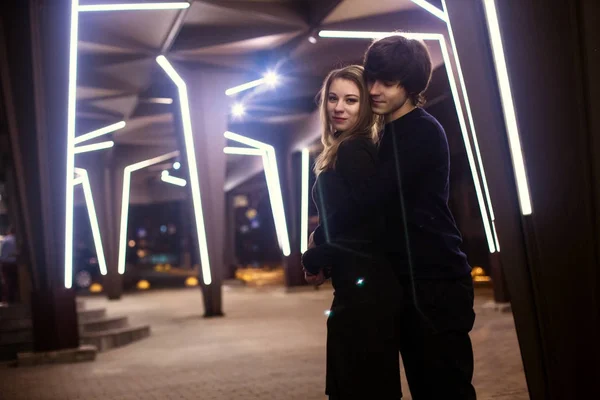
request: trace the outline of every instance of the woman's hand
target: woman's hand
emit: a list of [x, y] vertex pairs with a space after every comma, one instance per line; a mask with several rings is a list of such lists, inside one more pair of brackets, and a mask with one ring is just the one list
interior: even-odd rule
[[306, 282], [312, 285], [318, 286], [324, 283], [326, 279], [323, 270], [320, 270], [318, 274], [316, 275], [310, 274], [308, 271], [304, 270], [305, 278]]
[[[312, 285], [318, 286], [325, 282], [327, 279], [322, 268], [316, 275], [307, 271], [303, 264], [303, 269], [305, 277], [306, 282]], [[314, 241], [314, 230], [310, 235], [308, 239], [308, 250], [316, 248]]]

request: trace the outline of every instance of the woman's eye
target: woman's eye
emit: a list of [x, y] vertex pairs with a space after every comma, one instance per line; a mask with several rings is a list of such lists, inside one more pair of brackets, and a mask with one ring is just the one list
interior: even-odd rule
[[355, 99], [349, 99], [346, 101], [350, 104], [353, 104], [357, 102], [359, 100]]
[[332, 96], [331, 95], [328, 99], [329, 102], [333, 102], [337, 101], [337, 98]]

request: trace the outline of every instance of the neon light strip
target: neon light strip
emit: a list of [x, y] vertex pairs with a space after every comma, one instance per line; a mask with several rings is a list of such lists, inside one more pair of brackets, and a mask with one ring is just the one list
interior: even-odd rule
[[71, 5], [70, 28], [69, 59], [68, 107], [67, 116], [66, 186], [65, 209], [65, 251], [64, 282], [65, 288], [69, 289], [72, 287], [73, 271], [73, 220], [74, 194], [73, 190], [74, 170], [74, 147], [76, 116], [76, 102], [77, 68], [78, 20], [78, 10], [79, 4], [78, 0], [72, 0]]
[[144, 101], [148, 103], [161, 104], [169, 105], [173, 103], [173, 99], [171, 98], [151, 98]]
[[263, 160], [265, 175], [267, 183], [276, 230], [279, 244], [284, 256], [289, 256], [291, 252], [284, 207], [278, 170], [275, 150], [272, 146], [256, 140], [228, 131], [223, 134], [227, 139], [235, 141], [264, 151]]
[[127, 124], [123, 121], [101, 128], [79, 136], [75, 138], [74, 143], [78, 144], [98, 137], [118, 130], [124, 128]]
[[496, 249], [499, 253], [500, 251], [500, 246], [498, 238], [497, 231], [496, 233], [495, 221], [492, 221], [492, 227], [495, 239], [496, 239], [495, 243], [496, 245]]
[[163, 182], [172, 184], [177, 186], [184, 187], [186, 186], [187, 182], [186, 180], [178, 177], [173, 176], [172, 177], [166, 169], [165, 171], [163, 171], [161, 175], [161, 179]]
[[98, 221], [98, 217], [95, 208], [91, 187], [87, 170], [79, 168], [75, 168], [75, 172], [80, 176], [74, 180], [74, 185], [79, 181], [82, 185], [92, 232], [93, 237], [96, 250], [96, 254], [100, 271], [102, 275], [107, 275], [107, 266], [104, 253]]
[[263, 150], [253, 148], [233, 147], [226, 147], [223, 149], [225, 154], [236, 155], [243, 155], [262, 156], [264, 152]]
[[79, 6], [79, 12], [115, 11], [131, 11], [154, 10], [162, 10], [185, 9], [191, 5], [186, 2], [175, 2], [173, 3], [139, 3], [117, 4], [84, 5]]
[[225, 94], [228, 96], [253, 88], [262, 84], [265, 83], [265, 78], [261, 78], [247, 83], [230, 88], [225, 91]]
[[492, 223], [492, 232], [495, 242], [496, 251], [499, 251], [499, 241], [493, 225], [495, 218], [494, 212], [486, 176], [485, 170], [482, 159], [472, 113], [470, 103], [458, 52], [454, 37], [451, 23], [447, 11], [446, 0], [442, 0], [443, 10], [440, 10], [424, 0], [411, 0], [416, 4], [422, 7], [436, 16], [446, 22], [449, 35], [462, 93], [464, 97], [466, 109], [473, 140], [473, 144], [477, 158], [485, 196]]
[[252, 139], [236, 133], [228, 131], [224, 133], [225, 138], [253, 147], [258, 149], [265, 150], [269, 147], [273, 147], [269, 145], [254, 139]]
[[409, 39], [422, 40], [439, 40], [441, 34], [431, 33], [417, 33], [409, 32], [411, 33], [387, 32], [363, 31], [351, 31], [329, 30], [322, 30], [318, 32], [320, 37], [331, 38], [342, 38], [365, 39], [379, 39], [394, 35], [399, 35]]
[[301, 202], [301, 231], [300, 235], [301, 241], [301, 252], [304, 253], [308, 248], [308, 222], [309, 214], [308, 216], [309, 208], [309, 182], [310, 154], [309, 149], [305, 148], [302, 151], [302, 158], [301, 167], [302, 171]]
[[129, 206], [130, 193], [131, 177], [131, 173], [149, 166], [166, 161], [179, 155], [179, 151], [175, 151], [167, 154], [133, 164], [130, 165], [124, 168], [123, 186], [120, 221], [119, 247], [118, 264], [118, 270], [119, 274], [124, 274], [126, 265], [127, 233], [127, 229]]
[[507, 130], [515, 176], [521, 209], [522, 215], [528, 215], [532, 214], [532, 206], [524, 159], [522, 151], [521, 142], [511, 90], [510, 82], [503, 47], [501, 33], [494, 0], [483, 0], [494, 60], [496, 68], [498, 82], [504, 117]]
[[[460, 86], [465, 100], [467, 115], [473, 138], [473, 143], [480, 168], [483, 185], [489, 211], [491, 220], [495, 222], [495, 215], [494, 213], [488, 186], [487, 180], [479, 146], [471, 108], [467, 90], [455, 40], [451, 24], [449, 17], [447, 17], [447, 23], [450, 39], [458, 74]], [[447, 9], [445, 0], [442, 0], [442, 3], [445, 15], [447, 15]], [[497, 237], [495, 234], [494, 236], [497, 243]]]
[[495, 243], [490, 224], [490, 220], [485, 205], [477, 167], [474, 158], [470, 140], [466, 126], [464, 115], [459, 97], [450, 59], [444, 36], [440, 34], [420, 33], [373, 32], [351, 31], [322, 31], [318, 34], [323, 37], [376, 39], [394, 35], [400, 35], [410, 39], [425, 40], [436, 40], [440, 45], [456, 110], [468, 160], [470, 167], [475, 188], [485, 233], [490, 253], [494, 253], [496, 250]]
[[429, 12], [435, 16], [446, 22], [450, 21], [449, 20], [446, 12], [441, 10], [438, 8], [434, 6], [426, 0], [411, 0], [411, 1]]
[[479, 177], [477, 166], [475, 162], [470, 140], [467, 129], [463, 111], [458, 94], [458, 91], [454, 76], [446, 43], [444, 37], [440, 34], [440, 44], [446, 68], [451, 90], [454, 100], [464, 142], [468, 160], [471, 170], [474, 184], [482, 218], [482, 220], [490, 253], [494, 253], [496, 250], [487, 210], [486, 209]]
[[72, 288], [73, 262], [73, 211], [74, 203], [72, 190], [74, 175], [74, 155], [76, 116], [77, 63], [78, 57], [78, 36], [79, 12], [94, 11], [144, 10], [169, 9], [184, 9], [190, 6], [188, 2], [170, 3], [150, 3], [89, 5], [79, 6], [79, 0], [71, 0], [70, 34], [69, 49], [69, 73], [68, 96], [67, 125], [67, 149], [65, 215], [65, 252], [64, 283], [66, 288]]
[[279, 244], [284, 256], [289, 256], [291, 252], [284, 209], [280, 182], [276, 160], [275, 150], [272, 148], [270, 149], [266, 149], [263, 158], [263, 162], [265, 169], [268, 188], [271, 199], [274, 218], [276, 218], [277, 229], [279, 232]]
[[114, 141], [104, 141], [106, 142], [102, 142], [90, 145], [79, 146], [74, 148], [74, 154], [78, 154], [110, 148], [114, 147]]
[[191, 120], [187, 87], [185, 82], [165, 57], [161, 55], [156, 58], [157, 63], [159, 64], [177, 87], [179, 95], [179, 103], [181, 110], [181, 115], [187, 159], [190, 167], [188, 168], [195, 218], [197, 234], [199, 244], [203, 281], [205, 285], [210, 285], [212, 280], [205, 225], [201, 198], [201, 194], [194, 143], [194, 139]]

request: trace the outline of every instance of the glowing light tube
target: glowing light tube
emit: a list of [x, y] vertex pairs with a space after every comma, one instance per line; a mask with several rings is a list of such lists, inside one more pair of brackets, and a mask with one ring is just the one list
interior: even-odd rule
[[80, 176], [76, 176], [78, 177], [75, 177], [73, 181], [73, 185], [74, 187], [83, 183], [83, 178]]
[[70, 30], [69, 45], [69, 67], [68, 90], [67, 123], [66, 179], [65, 214], [65, 250], [64, 283], [66, 288], [72, 288], [73, 262], [73, 193], [75, 142], [76, 110], [77, 68], [78, 58], [78, 38], [79, 12], [110, 11], [116, 11], [185, 9], [190, 6], [189, 2], [165, 3], [128, 3], [116, 4], [80, 5], [78, 0], [71, 0]]
[[98, 261], [99, 268], [102, 275], [107, 275], [107, 267], [101, 237], [97, 214], [95, 208], [91, 187], [87, 170], [79, 168], [75, 168], [75, 173], [79, 175], [74, 181], [74, 185], [82, 184], [83, 191], [88, 213]]
[[345, 38], [366, 39], [377, 39], [394, 35], [400, 35], [410, 39], [437, 41], [440, 45], [454, 102], [459, 123], [472, 176], [480, 210], [482, 217], [482, 221], [490, 253], [494, 253], [496, 249], [494, 237], [484, 199], [477, 166], [474, 157], [470, 138], [467, 130], [466, 123], [460, 100], [448, 51], [443, 35], [434, 33], [409, 33], [387, 32], [347, 31], [319, 31], [321, 37]]
[[156, 10], [165, 10], [186, 9], [191, 5], [186, 2], [172, 2], [170, 3], [166, 2], [164, 3], [134, 3], [112, 4], [84, 5], [80, 5], [78, 9], [81, 12], [95, 12], [118, 11], [133, 11]]
[[73, 191], [74, 169], [74, 147], [76, 116], [76, 100], [77, 70], [78, 20], [79, 12], [78, 14], [79, 0], [71, 0], [71, 7], [70, 24], [69, 59], [68, 96], [67, 111], [67, 140], [66, 163], [66, 186], [65, 209], [65, 254], [64, 277], [64, 286], [68, 289], [72, 287], [73, 271], [73, 219], [74, 195]]
[[495, 216], [488, 185], [485, 170], [482, 159], [470, 103], [459, 56], [455, 40], [453, 33], [452, 26], [447, 10], [446, 1], [442, 0], [443, 11], [423, 0], [411, 0], [416, 4], [422, 7], [436, 16], [446, 22], [458, 75], [460, 86], [464, 99], [470, 128], [473, 139], [473, 146], [476, 154], [482, 181], [485, 198], [489, 212], [490, 217], [492, 224], [492, 233], [495, 244], [496, 251], [499, 251], [499, 240], [494, 227]]
[[126, 126], [125, 120], [120, 122], [116, 123], [90, 132], [76, 137], [74, 141], [75, 145], [98, 137], [121, 129]]
[[197, 235], [199, 244], [203, 281], [205, 285], [210, 285], [212, 280], [205, 225], [201, 198], [201, 192], [198, 175], [193, 133], [190, 112], [187, 85], [170, 63], [167, 58], [161, 55], [156, 58], [157, 62], [174, 83], [178, 89], [181, 118], [183, 129], [185, 149], [189, 166], [188, 170], [196, 225]]
[[279, 244], [284, 256], [289, 256], [291, 252], [290, 247], [289, 238], [281, 189], [277, 164], [275, 149], [271, 145], [228, 131], [223, 134], [227, 139], [235, 141], [258, 149], [263, 151], [262, 155], [263, 159], [264, 168], [271, 204], [272, 211]]
[[446, 12], [443, 11], [433, 5], [426, 0], [410, 0], [414, 3], [418, 5], [443, 21], [448, 22], [448, 18]]
[[262, 84], [267, 84], [271, 86], [275, 86], [279, 81], [279, 77], [276, 73], [272, 71], [268, 71], [263, 77], [263, 78], [248, 82], [228, 89], [224, 92], [228, 96], [230, 96], [238, 93], [258, 86]]
[[113, 141], [104, 141], [106, 142], [101, 142], [94, 144], [75, 147], [74, 152], [74, 154], [79, 154], [94, 151], [106, 149], [111, 148], [115, 145]]
[[177, 177], [171, 176], [167, 170], [166, 170], [162, 172], [161, 176], [161, 180], [166, 183], [172, 184], [177, 186], [184, 187], [186, 186], [187, 182], [185, 179]]
[[158, 164], [173, 158], [179, 156], [179, 151], [176, 151], [153, 158], [129, 165], [124, 168], [123, 187], [121, 205], [119, 243], [118, 266], [118, 270], [119, 274], [124, 274], [126, 265], [127, 233], [127, 228], [129, 208], [130, 191], [131, 181], [131, 174], [134, 172], [152, 165]]
[[236, 155], [243, 155], [262, 156], [264, 152], [263, 150], [253, 148], [235, 147], [226, 147], [224, 148], [224, 152], [225, 154]]
[[352, 31], [330, 30], [323, 30], [319, 31], [319, 37], [332, 38], [364, 39], [379, 39], [394, 35], [399, 35], [410, 39], [423, 40], [439, 40], [441, 35], [436, 33], [424, 33], [402, 32], [404, 33], [396, 32], [387, 32], [365, 31]]
[[253, 81], [230, 88], [225, 91], [225, 94], [228, 96], [256, 87], [264, 83], [265, 82], [265, 78], [261, 78]]
[[513, 100], [508, 72], [504, 53], [501, 33], [495, 4], [494, 0], [483, 0], [488, 29], [489, 31], [492, 50], [497, 76], [505, 122], [507, 130], [510, 148], [517, 186], [522, 215], [528, 215], [532, 214], [532, 205], [520, 137]]

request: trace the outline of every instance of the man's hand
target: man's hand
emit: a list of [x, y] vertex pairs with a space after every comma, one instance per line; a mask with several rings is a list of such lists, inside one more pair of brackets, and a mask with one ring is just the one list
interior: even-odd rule
[[318, 286], [324, 283], [326, 279], [323, 270], [319, 271], [320, 272], [316, 275], [310, 274], [308, 271], [304, 270], [305, 278], [306, 282], [312, 285]]

